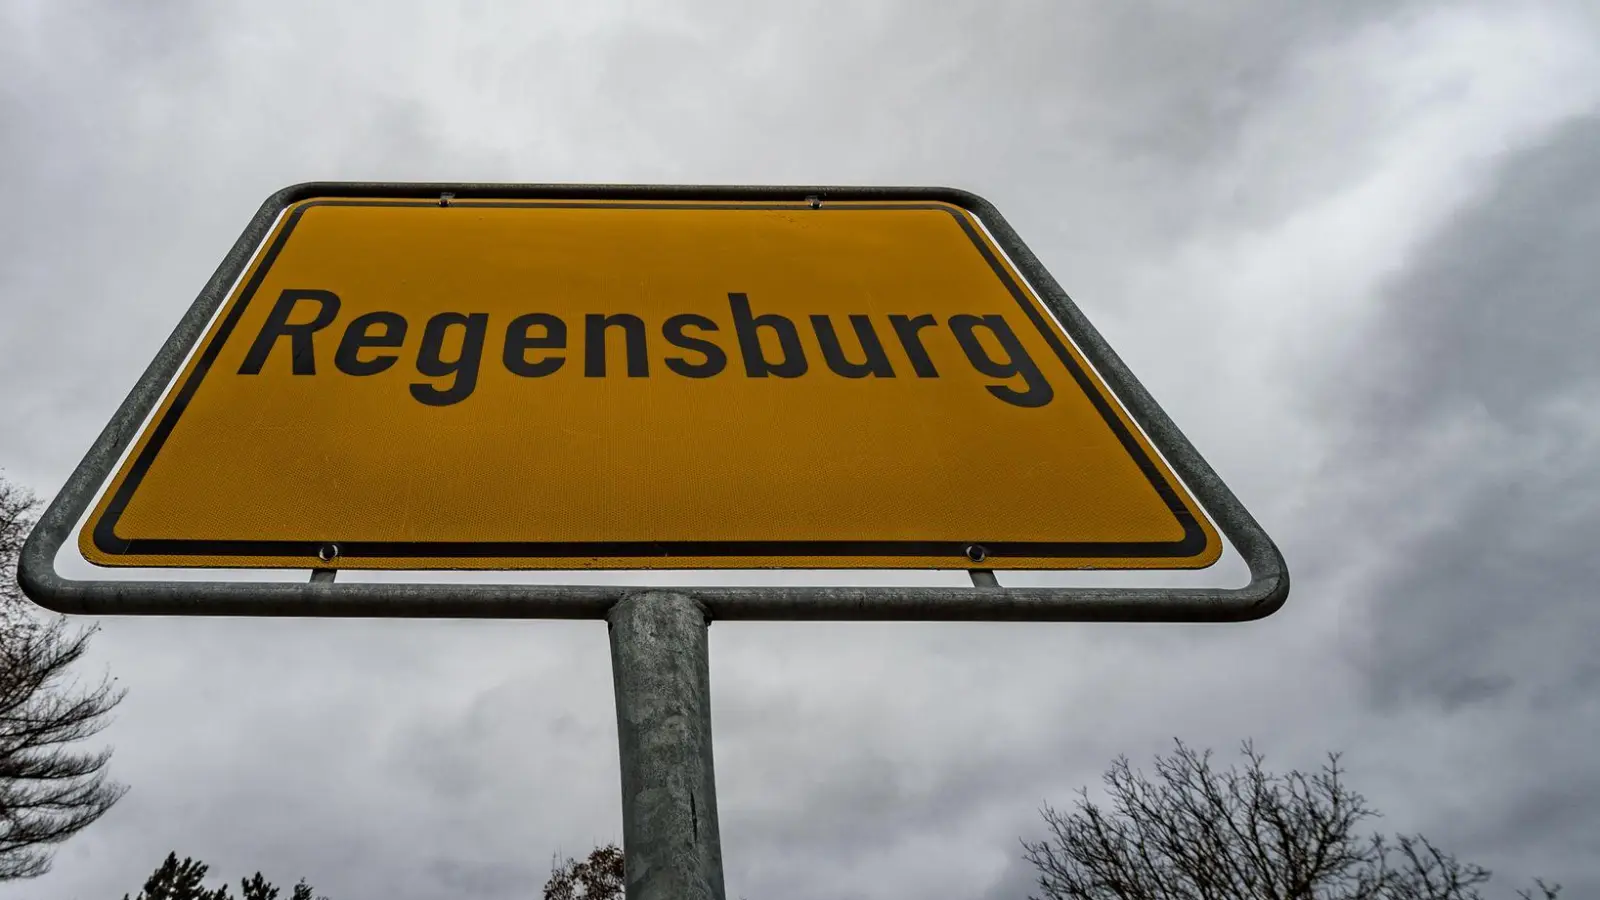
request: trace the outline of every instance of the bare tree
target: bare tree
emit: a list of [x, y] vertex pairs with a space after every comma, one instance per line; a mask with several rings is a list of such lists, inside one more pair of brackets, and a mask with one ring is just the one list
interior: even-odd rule
[[[1179, 741], [1172, 756], [1156, 756], [1154, 781], [1119, 757], [1103, 778], [1111, 802], [1109, 811], [1091, 801], [1085, 788], [1068, 814], [1047, 806], [1041, 811], [1052, 835], [1048, 841], [1023, 842], [1025, 858], [1036, 866], [1044, 900], [1482, 900], [1477, 888], [1489, 881], [1491, 872], [1442, 852], [1420, 835], [1387, 836], [1362, 832], [1363, 824], [1378, 815], [1361, 795], [1346, 787], [1338, 753], [1316, 772], [1269, 773], [1262, 757], [1248, 741], [1243, 747], [1244, 767], [1215, 768], [1209, 751], [1198, 753]], [[1518, 892], [1524, 900], [1555, 900], [1561, 887], [1538, 881], [1534, 889]]]
[[553, 862], [552, 873], [543, 890], [543, 900], [624, 900], [624, 852], [613, 843], [594, 849], [583, 862], [570, 857], [563, 862]]
[[106, 679], [89, 689], [68, 678], [68, 671], [83, 656], [96, 629], [70, 630], [60, 617], [40, 618], [22, 597], [16, 583], [16, 560], [32, 523], [36, 500], [28, 493], [0, 477], [0, 881], [38, 876], [49, 870], [54, 847], [98, 819], [124, 795], [126, 788], [107, 779], [105, 768], [112, 752], [109, 748], [93, 753], [72, 752], [69, 746], [99, 732], [124, 693]]

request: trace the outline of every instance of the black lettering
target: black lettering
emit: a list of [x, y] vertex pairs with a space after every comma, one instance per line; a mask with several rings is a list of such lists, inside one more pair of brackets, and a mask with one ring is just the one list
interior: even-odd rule
[[[365, 314], [352, 320], [347, 327], [335, 355], [335, 366], [348, 375], [363, 376], [377, 374], [390, 368], [399, 358], [395, 355], [379, 355], [370, 360], [361, 360], [359, 356], [362, 349], [381, 347], [393, 348], [402, 346], [407, 326], [406, 320], [397, 313], [378, 311]], [[382, 333], [372, 334], [372, 326], [382, 326]]]
[[645, 343], [645, 333], [642, 320], [633, 314], [619, 314], [608, 316], [590, 313], [586, 319], [585, 377], [603, 377], [606, 373], [606, 349], [605, 338], [607, 329], [613, 326], [622, 326], [624, 333], [629, 377], [646, 377], [648, 373], [648, 360]]
[[917, 375], [922, 378], [938, 377], [938, 372], [921, 341], [919, 330], [937, 325], [935, 316], [927, 314], [911, 317], [900, 315], [890, 315], [890, 321]]
[[[558, 317], [547, 313], [529, 313], [513, 319], [507, 329], [502, 362], [510, 372], [523, 377], [540, 377], [549, 375], [561, 368], [565, 361], [564, 356], [549, 356], [534, 362], [527, 361], [527, 349], [564, 349], [566, 345], [567, 331], [565, 322]], [[532, 326], [540, 326], [546, 331], [542, 337], [531, 337], [528, 332]]]
[[718, 330], [718, 326], [712, 319], [696, 314], [679, 314], [668, 318], [663, 325], [663, 336], [674, 346], [702, 354], [705, 358], [704, 362], [692, 363], [681, 357], [672, 357], [665, 360], [666, 365], [674, 372], [685, 377], [700, 378], [715, 376], [723, 371], [727, 362], [726, 354], [718, 345], [704, 338], [690, 337], [684, 333], [685, 328], [693, 327], [702, 331], [713, 332]]
[[[1028, 389], [1020, 391], [1005, 385], [989, 385], [986, 389], [999, 399], [1016, 406], [1029, 408], [1042, 406], [1053, 400], [1053, 390], [1003, 317], [998, 315], [976, 316], [963, 314], [951, 316], [949, 326], [974, 368], [981, 373], [996, 378], [1008, 378], [1021, 374]], [[1006, 361], [998, 361], [991, 358], [974, 331], [980, 326], [988, 329], [1007, 355]]]
[[[409, 391], [418, 401], [431, 406], [445, 406], [459, 402], [469, 396], [475, 388], [488, 319], [487, 313], [468, 314], [445, 312], [433, 316], [426, 325], [417, 360], [417, 369], [420, 374], [432, 377], [455, 376], [448, 389], [440, 389], [427, 383], [412, 383]], [[442, 354], [447, 332], [453, 325], [464, 329], [460, 353], [455, 360], [443, 360]]]
[[[259, 374], [272, 348], [280, 337], [289, 336], [292, 372], [296, 375], [315, 375], [315, 362], [313, 348], [313, 334], [330, 324], [336, 316], [340, 306], [340, 299], [330, 291], [306, 289], [285, 289], [281, 293], [262, 328], [243, 361], [238, 374]], [[299, 300], [315, 300], [321, 305], [312, 322], [291, 325], [287, 322]]]
[[861, 378], [870, 374], [877, 377], [894, 377], [894, 371], [867, 315], [852, 315], [848, 317], [862, 347], [865, 358], [863, 363], [853, 363], [846, 358], [830, 318], [825, 315], [812, 315], [811, 320], [827, 364], [835, 373], [848, 378]]
[[[788, 318], [778, 314], [753, 315], [746, 294], [729, 292], [728, 296], [739, 343], [748, 377], [766, 377], [770, 374], [785, 378], [797, 377], [806, 374], [807, 365], [796, 327]], [[759, 328], [770, 328], [776, 335], [784, 357], [781, 362], [773, 363], [765, 357], [759, 334]]]

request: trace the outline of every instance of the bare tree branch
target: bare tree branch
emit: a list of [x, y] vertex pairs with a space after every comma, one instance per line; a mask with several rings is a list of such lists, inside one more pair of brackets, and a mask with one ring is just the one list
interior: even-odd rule
[[[1154, 778], [1134, 769], [1125, 756], [1115, 759], [1104, 776], [1110, 810], [1090, 800], [1087, 790], [1080, 790], [1074, 811], [1062, 812], [1045, 804], [1041, 812], [1051, 836], [1046, 841], [1022, 841], [1024, 856], [1038, 871], [1039, 900], [1483, 900], [1477, 889], [1491, 878], [1487, 869], [1459, 862], [1418, 835], [1394, 837], [1362, 833], [1364, 825], [1379, 814], [1345, 784], [1340, 755], [1332, 753], [1320, 770], [1279, 774], [1267, 770], [1264, 756], [1249, 742], [1242, 744], [1243, 765], [1218, 770], [1209, 751], [1199, 752], [1178, 741], [1172, 754], [1155, 758]], [[1538, 880], [1536, 890], [1518, 892], [1524, 900], [1554, 900], [1561, 888]]]
[[85, 687], [69, 671], [81, 660], [96, 629], [71, 630], [60, 617], [43, 617], [27, 603], [16, 584], [16, 560], [32, 523], [36, 500], [26, 492], [0, 478], [0, 881], [33, 877], [49, 871], [53, 848], [98, 819], [122, 797], [127, 788], [109, 780], [105, 771], [111, 755], [110, 748], [90, 753], [72, 751], [70, 746], [96, 734], [109, 723], [109, 714], [125, 695], [110, 678]]

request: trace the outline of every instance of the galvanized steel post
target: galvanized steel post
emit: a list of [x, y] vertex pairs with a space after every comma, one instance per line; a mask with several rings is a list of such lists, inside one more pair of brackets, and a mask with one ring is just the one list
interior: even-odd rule
[[623, 813], [626, 892], [629, 900], [725, 900], [714, 778], [708, 668], [708, 614], [702, 603], [682, 594], [655, 590], [627, 596], [608, 612], [618, 724]]

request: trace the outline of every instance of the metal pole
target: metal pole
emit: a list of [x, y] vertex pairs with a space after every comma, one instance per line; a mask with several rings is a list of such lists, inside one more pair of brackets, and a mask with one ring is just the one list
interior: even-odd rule
[[681, 594], [657, 591], [627, 596], [608, 612], [618, 723], [623, 814], [626, 893], [629, 900], [725, 900], [714, 781], [709, 696], [707, 611], [697, 600]]

